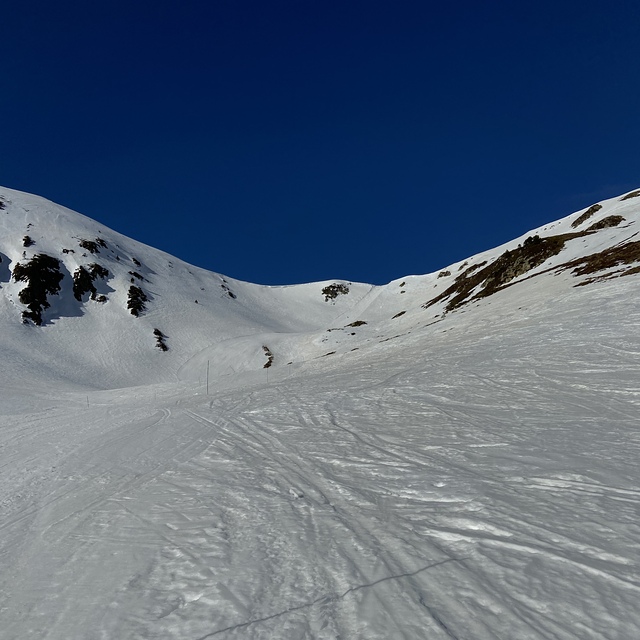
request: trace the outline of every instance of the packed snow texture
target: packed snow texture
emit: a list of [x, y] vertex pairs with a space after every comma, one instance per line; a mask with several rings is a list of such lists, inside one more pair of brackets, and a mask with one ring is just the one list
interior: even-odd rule
[[[615, 214], [625, 221], [570, 240], [561, 252], [491, 295], [445, 313], [446, 300], [424, 308], [468, 266], [493, 260], [531, 236], [569, 233], [580, 212], [436, 274], [408, 277], [381, 287], [338, 281], [349, 291], [326, 301], [322, 291], [334, 281], [287, 287], [259, 287], [198, 269], [39, 198], [2, 188], [0, 254], [1, 381], [0, 414], [0, 634], [3, 639], [92, 640], [203, 640], [207, 638], [542, 640], [614, 640], [640, 638], [640, 307], [640, 280], [636, 274], [577, 285], [595, 275], [576, 277], [563, 263], [637, 240], [640, 198], [606, 200], [584, 227]], [[10, 278], [15, 263], [42, 252], [66, 262], [61, 294], [45, 312], [43, 326], [22, 323], [18, 284]], [[83, 252], [61, 253], [76, 238], [103, 238], [108, 248], [85, 258], [110, 269], [106, 302], [73, 299], [71, 276]], [[150, 302], [138, 319], [128, 312], [126, 301], [130, 269], [140, 273]], [[155, 327], [167, 338], [168, 352], [156, 348]], [[33, 247], [22, 244], [28, 223]]]

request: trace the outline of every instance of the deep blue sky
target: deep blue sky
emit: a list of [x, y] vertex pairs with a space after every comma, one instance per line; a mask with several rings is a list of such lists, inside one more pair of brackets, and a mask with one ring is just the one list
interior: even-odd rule
[[2, 0], [0, 15], [0, 184], [42, 195], [94, 218], [116, 230], [200, 266], [241, 279], [270, 285], [340, 278], [381, 284], [405, 275], [428, 273], [597, 201], [640, 186], [640, 5], [638, 1], [437, 2], [406, 0], [228, 0], [135, 1]]

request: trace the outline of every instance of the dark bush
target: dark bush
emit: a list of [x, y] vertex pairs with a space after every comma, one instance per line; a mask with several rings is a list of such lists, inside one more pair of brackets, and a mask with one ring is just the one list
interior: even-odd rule
[[227, 280], [223, 279], [223, 284], [220, 285], [223, 290], [230, 298], [235, 299], [237, 298], [236, 294], [233, 293], [230, 289], [227, 284]]
[[263, 346], [262, 348], [264, 352], [268, 359], [266, 363], [263, 366], [263, 368], [270, 368], [272, 365], [274, 360], [274, 356], [273, 354], [267, 346]]
[[530, 236], [526, 238], [523, 244], [524, 247], [530, 247], [528, 246], [538, 245], [542, 243], [542, 241], [538, 234], [534, 236]]
[[25, 235], [23, 238], [23, 246], [25, 247], [29, 247], [35, 244], [35, 242], [29, 235]]
[[127, 307], [135, 317], [139, 317], [140, 315], [146, 308], [145, 303], [149, 300], [142, 289], [134, 285], [129, 288], [128, 295], [128, 300]]
[[79, 266], [73, 274], [73, 294], [77, 301], [81, 301], [83, 295], [89, 292], [96, 293], [96, 291], [91, 274], [82, 266]]
[[156, 345], [160, 350], [164, 352], [168, 351], [168, 347], [165, 342], [167, 336], [163, 334], [164, 333], [160, 330], [156, 328], [153, 331], [153, 333], [156, 338]]
[[325, 302], [336, 299], [338, 295], [342, 294], [345, 295], [349, 293], [349, 289], [347, 285], [340, 283], [335, 283], [322, 288], [322, 293], [325, 297]]
[[19, 292], [19, 300], [28, 307], [29, 311], [23, 311], [22, 315], [25, 320], [31, 320], [39, 327], [42, 323], [42, 311], [50, 306], [47, 299], [48, 295], [57, 295], [61, 288], [60, 283], [64, 276], [60, 271], [60, 260], [45, 254], [38, 254], [25, 263], [16, 265], [13, 271], [13, 277], [16, 282], [26, 282], [27, 286]]
[[97, 238], [94, 240], [79, 239], [79, 246], [87, 250], [92, 254], [99, 253], [99, 247], [106, 247], [106, 243], [100, 238]]
[[73, 293], [75, 298], [80, 302], [83, 295], [90, 292], [92, 299], [96, 300], [97, 292], [94, 283], [97, 278], [107, 278], [110, 272], [100, 265], [95, 263], [88, 265], [88, 269], [82, 266], [77, 268], [73, 275]]
[[91, 274], [95, 279], [99, 277], [104, 279], [109, 276], [109, 272], [107, 269], [96, 263], [89, 264], [89, 269]]
[[135, 258], [132, 257], [132, 260], [136, 266], [140, 267], [141, 265], [140, 261], [139, 261]]

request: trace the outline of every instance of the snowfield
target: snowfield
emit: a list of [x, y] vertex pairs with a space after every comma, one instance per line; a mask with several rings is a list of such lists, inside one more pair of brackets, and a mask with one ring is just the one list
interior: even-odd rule
[[[640, 198], [608, 201], [585, 226], [616, 213], [625, 221], [570, 240], [564, 249], [494, 293], [446, 311], [446, 300], [424, 307], [468, 267], [458, 262], [440, 273], [410, 277], [382, 287], [348, 283], [349, 292], [325, 301], [326, 282], [293, 287], [259, 287], [197, 269], [38, 198], [3, 189], [0, 308], [2, 358], [0, 412], [0, 634], [5, 640], [204, 640], [208, 638], [296, 639], [631, 640], [640, 637], [640, 278], [633, 274], [576, 286], [595, 275], [578, 277], [560, 264], [638, 240]], [[68, 261], [59, 299], [46, 310], [42, 327], [22, 323], [18, 284], [9, 277], [14, 266], [40, 250]], [[76, 301], [69, 295], [80, 252], [61, 254], [74, 237], [97, 236], [98, 231], [115, 253], [85, 256], [110, 268], [108, 302]], [[125, 308], [130, 255], [141, 263], [151, 301], [138, 319]], [[579, 213], [468, 260], [468, 265], [491, 262], [532, 235], [568, 233]], [[20, 240], [30, 219], [36, 243], [24, 259]], [[156, 349], [151, 331], [158, 326], [168, 337], [169, 352]], [[596, 272], [600, 277], [625, 268], [619, 265]]]

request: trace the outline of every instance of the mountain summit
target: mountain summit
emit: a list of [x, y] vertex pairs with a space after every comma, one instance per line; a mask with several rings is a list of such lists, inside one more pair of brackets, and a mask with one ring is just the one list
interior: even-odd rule
[[258, 286], [196, 268], [41, 198], [0, 188], [0, 377], [0, 625], [3, 640], [41, 639], [204, 640], [210, 638], [416, 640], [620, 640], [640, 637], [640, 488], [638, 418], [640, 414], [640, 190], [606, 200], [432, 274], [407, 276], [380, 287], [338, 280], [284, 287]]

